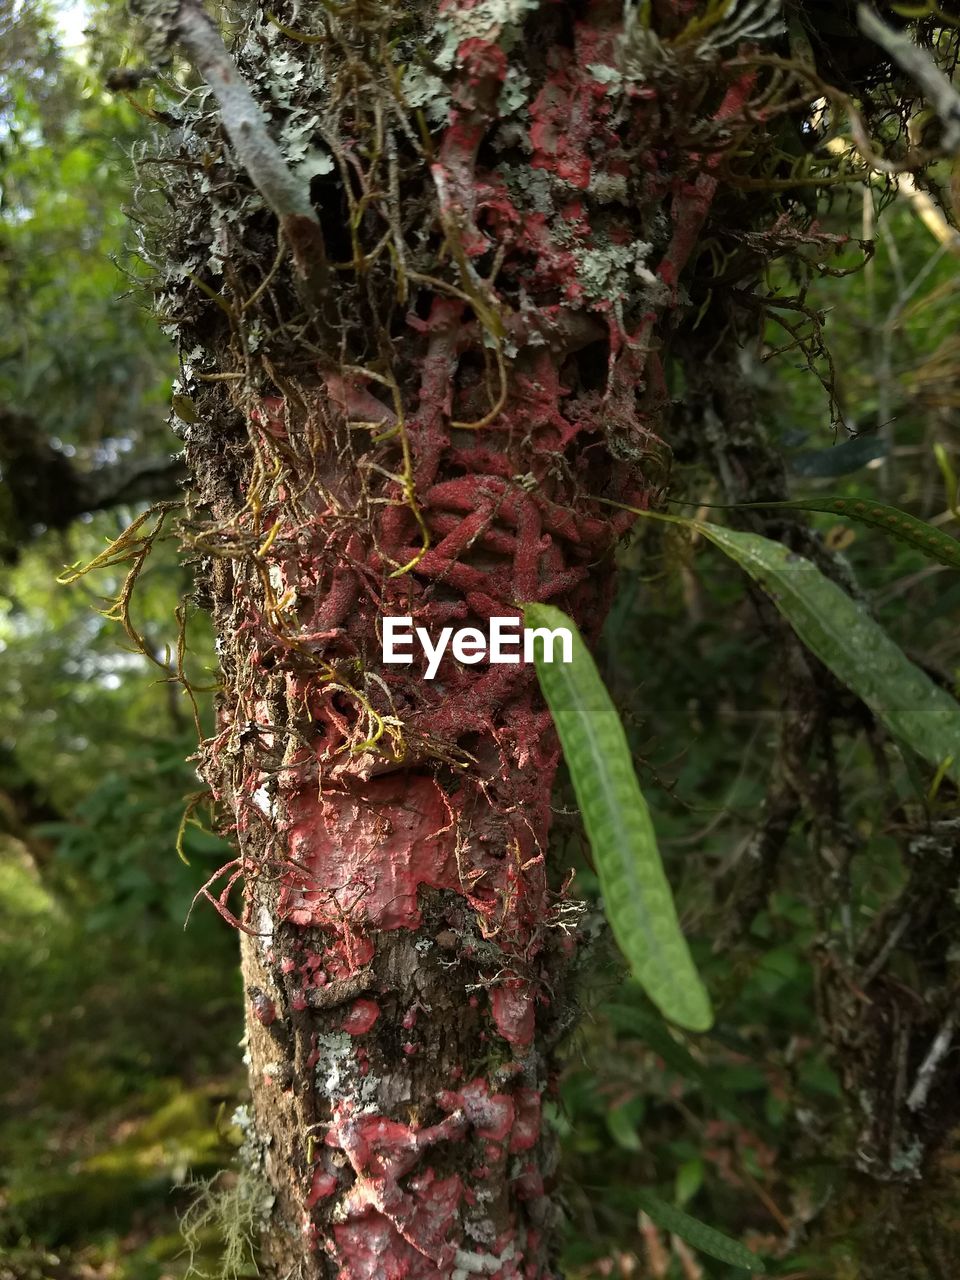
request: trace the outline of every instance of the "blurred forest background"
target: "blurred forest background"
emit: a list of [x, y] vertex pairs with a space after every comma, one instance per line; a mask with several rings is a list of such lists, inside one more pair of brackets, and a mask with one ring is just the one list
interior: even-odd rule
[[[132, 614], [158, 665], [125, 648], [122, 630], [99, 612], [122, 585], [120, 569], [58, 585], [64, 566], [90, 560], [138, 514], [158, 474], [174, 485], [176, 443], [166, 424], [175, 358], [150, 314], [124, 205], [132, 185], [130, 154], [148, 126], [126, 96], [104, 89], [104, 68], [123, 63], [120, 9], [78, 10], [0, 0], [0, 472], [32, 480], [0, 489], [0, 1274], [3, 1280], [174, 1280], [191, 1265], [178, 1219], [196, 1199], [196, 1181], [228, 1173], [244, 1094], [236, 936], [211, 909], [196, 909], [183, 929], [193, 894], [226, 855], [199, 810], [176, 838], [196, 780], [188, 759], [197, 743], [192, 709], [165, 671], [178, 644], [177, 608], [192, 586], [173, 539], [159, 543], [141, 575]], [[908, 874], [897, 828], [920, 807], [956, 822], [947, 798], [925, 795], [908, 760], [883, 753], [856, 727], [834, 743], [831, 784], [843, 795], [843, 847], [795, 825], [781, 854], [777, 889], [746, 931], [724, 916], [722, 902], [757, 833], [774, 766], [783, 668], [743, 577], [724, 557], [646, 528], [623, 551], [620, 593], [605, 636], [604, 673], [627, 720], [696, 959], [721, 1008], [717, 1031], [693, 1046], [671, 1036], [628, 983], [600, 928], [581, 986], [582, 1017], [553, 1119], [564, 1139], [561, 1191], [570, 1217], [564, 1257], [570, 1276], [729, 1276], [743, 1274], [691, 1253], [637, 1215], [643, 1187], [761, 1249], [784, 1278], [877, 1275], [861, 1268], [859, 1195], [882, 1207], [885, 1194], [853, 1168], [859, 1121], [820, 1015], [820, 977], [831, 953], [877, 918]], [[875, 496], [949, 529], [956, 497], [941, 462], [960, 456], [960, 250], [945, 163], [940, 208], [926, 195], [842, 185], [820, 198], [823, 225], [853, 237], [838, 265], [856, 270], [813, 279], [806, 301], [820, 315], [833, 366], [780, 330], [744, 350], [765, 429], [787, 463], [791, 493]], [[908, 653], [955, 685], [960, 671], [960, 579], [909, 547], [826, 515], [812, 517], [827, 546], [846, 558], [879, 618]], [[960, 1143], [944, 1133], [917, 1195], [944, 1195], [932, 1257], [960, 1232]], [[560, 794], [554, 858], [577, 868], [581, 895], [597, 895], [567, 796]], [[202, 612], [189, 608], [187, 665], [195, 685], [215, 683], [215, 656]], [[674, 490], [696, 504], [725, 501], [715, 477], [678, 451]], [[203, 1221], [192, 1232], [196, 1266], [214, 1274], [222, 1242]], [[901, 1235], [905, 1276], [939, 1275], [919, 1244]]]

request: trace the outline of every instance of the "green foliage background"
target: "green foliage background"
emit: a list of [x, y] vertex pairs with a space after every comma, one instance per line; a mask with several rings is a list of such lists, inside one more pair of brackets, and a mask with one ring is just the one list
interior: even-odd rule
[[[121, 585], [111, 570], [67, 589], [55, 583], [62, 566], [93, 557], [137, 512], [120, 508], [31, 539], [0, 573], [0, 1096], [0, 1277], [4, 1280], [172, 1280], [188, 1270], [176, 1216], [192, 1199], [187, 1180], [227, 1170], [239, 1133], [231, 1118], [244, 1096], [236, 939], [211, 910], [197, 911], [183, 930], [191, 895], [225, 856], [219, 839], [190, 824], [181, 862], [173, 847], [187, 797], [198, 787], [187, 760], [196, 742], [189, 705], [96, 611]], [[860, 851], [850, 866], [854, 919], [837, 921], [828, 859], [813, 867], [806, 830], [792, 831], [769, 904], [739, 933], [719, 908], [759, 821], [776, 742], [783, 670], [744, 576], [722, 556], [646, 525], [623, 551], [620, 591], [605, 636], [601, 665], [627, 726], [691, 947], [719, 1011], [716, 1030], [703, 1038], [671, 1032], [625, 975], [595, 907], [587, 922], [595, 940], [581, 979], [582, 1022], [551, 1118], [564, 1140], [559, 1189], [570, 1214], [565, 1257], [570, 1276], [655, 1275], [650, 1228], [638, 1215], [645, 1190], [754, 1245], [782, 1277], [858, 1276], [861, 1238], [847, 1157], [858, 1127], [817, 1020], [816, 968], [841, 931], [863, 928], [903, 885], [906, 871], [894, 833], [901, 808], [924, 804], [922, 772], [854, 727], [834, 744], [833, 774]], [[2, 0], [3, 87], [0, 91], [0, 406], [26, 414], [81, 468], [174, 446], [165, 426], [172, 358], [146, 311], [122, 206], [130, 179], [127, 155], [144, 123], [125, 99], [102, 91], [99, 64], [111, 58], [109, 9], [100, 13], [96, 61], [63, 53], [51, 15]], [[856, 440], [834, 427], [825, 391], [800, 349], [766, 361], [782, 334], [749, 358], [766, 427], [787, 461], [794, 494], [873, 495], [954, 530], [933, 443], [960, 457], [960, 261], [956, 247], [936, 243], [908, 201], [896, 200], [879, 219], [875, 258], [856, 275], [818, 280], [808, 301], [824, 313], [840, 406]], [[960, 676], [960, 576], [877, 533], [813, 515], [826, 544], [842, 550], [881, 621], [908, 653], [955, 684]], [[169, 542], [150, 558], [135, 600], [135, 621], [157, 655], [176, 642], [175, 607], [191, 585]], [[577, 890], [596, 904], [597, 884], [577, 821], [560, 812], [552, 857], [577, 869]], [[695, 505], [725, 500], [708, 467], [680, 462], [674, 488]], [[212, 646], [202, 616], [191, 615], [190, 677], [200, 685], [215, 679]], [[845, 232], [864, 218], [860, 191], [824, 204], [823, 219]], [[220, 1243], [210, 1227], [197, 1265], [214, 1266]], [[743, 1274], [705, 1256], [696, 1263], [711, 1278]], [[698, 1275], [675, 1253], [663, 1276]]]

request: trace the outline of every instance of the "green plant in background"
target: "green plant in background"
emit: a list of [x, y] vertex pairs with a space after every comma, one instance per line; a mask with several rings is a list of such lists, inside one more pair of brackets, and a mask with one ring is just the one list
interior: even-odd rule
[[700, 522], [690, 524], [732, 558], [762, 586], [808, 648], [867, 705], [888, 729], [936, 768], [945, 767], [960, 779], [960, 770], [953, 765], [960, 741], [960, 706], [902, 653], [864, 608], [809, 562], [782, 545], [757, 535]]
[[[573, 620], [553, 606], [525, 604], [524, 623], [530, 628], [566, 629], [572, 637], [570, 662], [547, 661], [544, 639], [534, 637], [537, 674], [555, 724], [592, 851], [606, 917], [635, 978], [663, 1015], [688, 1030], [707, 1031], [712, 1020], [709, 998], [697, 974], [678, 923], [674, 901], [661, 862], [651, 816], [635, 773], [624, 728]], [[960, 705], [908, 659], [864, 609], [809, 561], [768, 538], [703, 522], [640, 512], [659, 518], [710, 540], [760, 584], [806, 646], [869, 707], [895, 738], [936, 768], [931, 796], [945, 776], [959, 777], [955, 763], [960, 739]], [[656, 1223], [711, 1256], [735, 1266], [764, 1270], [753, 1252], [647, 1191], [634, 1193], [637, 1205]], [[951, 565], [956, 557], [954, 540], [895, 509], [874, 507], [866, 521], [895, 531], [932, 558]], [[639, 1024], [645, 1043], [682, 1076], [707, 1084], [707, 1074], [692, 1056], [653, 1020], [627, 1010], [628, 1023]], [[833, 499], [817, 508], [844, 512], [849, 504]], [[629, 1123], [620, 1138], [629, 1149], [636, 1143]]]
[[[792, 499], [782, 502], [739, 504], [736, 510], [790, 510], [829, 513], [882, 530], [890, 536], [918, 549], [926, 556], [952, 568], [960, 568], [960, 541], [930, 524], [894, 507], [872, 500], [824, 496], [816, 499]], [[939, 445], [937, 456], [941, 470], [949, 467], [949, 461]], [[950, 473], [944, 470], [946, 480]]]
[[[567, 629], [572, 637], [571, 662], [547, 661], [542, 637], [535, 640], [536, 671], [557, 730], [593, 852], [610, 926], [638, 981], [665, 1016], [690, 1030], [705, 1031], [712, 1022], [709, 1000], [695, 970], [677, 920], [675, 906], [661, 862], [649, 810], [636, 777], [622, 723], [573, 620], [556, 607], [526, 603], [523, 617], [528, 628]], [[893, 734], [939, 771], [960, 778], [954, 759], [960, 748], [960, 704], [907, 659], [865, 610], [807, 560], [768, 538], [703, 522], [658, 516], [706, 537], [759, 582], [811, 652], [864, 701]], [[958, 558], [955, 541], [944, 534], [928, 538], [922, 531], [930, 526], [886, 507], [910, 533], [908, 541], [947, 564]], [[869, 523], [882, 519], [875, 510]]]
[[[594, 1277], [643, 1254], [638, 1211], [683, 1236], [677, 1205], [746, 1240], [776, 1274], [834, 1277], [878, 1274], [859, 1258], [872, 1205], [843, 1214], [844, 1156], [863, 1126], [841, 1094], [838, 1066], [815, 1010], [823, 997], [824, 954], [836, 966], [894, 910], [871, 955], [849, 961], [859, 981], [899, 925], [895, 905], [916, 864], [950, 866], [943, 847], [898, 848], [897, 833], [945, 782], [929, 820], [953, 821], [948, 719], [937, 742], [911, 716], [930, 672], [947, 688], [957, 671], [955, 529], [958, 385], [956, 259], [937, 249], [903, 200], [883, 216], [872, 274], [817, 280], [808, 301], [822, 311], [836, 366], [835, 391], [859, 437], [832, 447], [822, 391], [810, 370], [767, 358], [783, 337], [772, 332], [751, 373], [762, 416], [805, 494], [824, 480], [838, 493], [761, 509], [766, 519], [788, 521], [790, 505], [811, 511], [820, 542], [851, 568], [880, 625], [913, 662], [880, 650], [895, 665], [880, 682], [864, 647], [845, 643], [844, 626], [863, 621], [802, 570], [791, 585], [782, 553], [720, 531], [734, 557], [694, 556], [688, 535], [649, 528], [622, 556], [621, 588], [600, 665], [622, 719], [688, 943], [720, 1014], [709, 1037], [672, 1030], [598, 940], [580, 998], [589, 1016], [550, 1119], [564, 1139], [563, 1191], [572, 1211], [565, 1258], [570, 1276]], [[178, 907], [196, 881], [171, 853], [184, 798], [197, 782], [177, 759], [189, 732], [189, 711], [135, 654], [118, 653], [91, 591], [53, 588], [62, 563], [90, 559], [128, 523], [123, 510], [33, 543], [3, 580], [0, 800], [17, 831], [0, 851], [0, 981], [13, 1010], [4, 1015], [2, 1276], [19, 1280], [95, 1274], [150, 1280], [185, 1270], [170, 1189], [187, 1168], [211, 1177], [232, 1151], [223, 1119], [236, 1102], [233, 941], [200, 912], [183, 941]], [[126, 103], [109, 103], [85, 73], [68, 73], [45, 37], [42, 75], [0, 103], [15, 132], [4, 134], [2, 395], [88, 465], [138, 449], [158, 431], [170, 373], [158, 342], [107, 257], [120, 249], [119, 189], [125, 181], [114, 137], [134, 138], [137, 124]], [[761, 626], [737, 556], [790, 608], [825, 664], [852, 687], [869, 675], [873, 710], [906, 746], [909, 736], [936, 773], [915, 787], [895, 752], [886, 752], [894, 801], [878, 779], [878, 735], [862, 715], [832, 729], [834, 757], [811, 777], [824, 794], [843, 792], [842, 822], [813, 823], [805, 809], [787, 820], [775, 751], [778, 699], [795, 674]], [[163, 547], [142, 579], [136, 621], [162, 655], [186, 577]], [[890, 990], [910, 991], [910, 1017], [924, 1016], [915, 994], [937, 991], [913, 940], [855, 1010], [864, 1031], [874, 1010], [899, 1017]], [[674, 483], [696, 506], [733, 498], [715, 482], [729, 462], [679, 442]], [[731, 919], [734, 876], [777, 839], [786, 824], [776, 881], [744, 923]], [[603, 887], [581, 854], [576, 824], [561, 812], [555, 839], [587, 898]], [[894, 501], [911, 508], [890, 544], [845, 523]], [[919, 1213], [901, 1227], [897, 1250], [905, 1276], [934, 1275], [933, 1264], [912, 1252]], [[188, 828], [188, 853], [195, 865], [216, 856], [211, 840]], [[734, 1257], [700, 1260], [708, 1277], [741, 1275]], [[904, 1060], [920, 1060], [936, 1037], [936, 1024], [904, 1048]], [[199, 1266], [215, 1269], [219, 1244], [206, 1223]], [[845, 232], [852, 214], [834, 196], [822, 216]], [[935, 518], [941, 563], [923, 554]], [[202, 683], [210, 645], [199, 645], [196, 677]], [[938, 1214], [951, 1219], [949, 1183]], [[670, 682], [650, 680], [649, 671], [670, 669]], [[120, 580], [96, 583], [109, 597]], [[179, 1010], [198, 1011], [186, 1028]]]
[[638, 1197], [640, 1209], [657, 1224], [691, 1244], [701, 1252], [737, 1268], [760, 1273], [764, 1272], [764, 1265], [751, 1251], [717, 1231], [648, 1192], [639, 1192]]
[[[52, 14], [31, 3], [0, 6], [0, 992], [0, 1278], [10, 1280], [65, 1280], [92, 1274], [116, 1280], [154, 1280], [184, 1273], [187, 1262], [175, 1212], [189, 1201], [180, 1186], [189, 1175], [211, 1176], [230, 1162], [238, 1136], [222, 1119], [237, 1103], [236, 1043], [241, 1033], [234, 939], [205, 916], [182, 928], [196, 886], [173, 846], [186, 795], [198, 785], [186, 757], [195, 741], [190, 705], [145, 659], [118, 646], [101, 597], [85, 585], [69, 593], [55, 584], [64, 563], [92, 559], [138, 512], [135, 484], [110, 510], [77, 517], [99, 492], [120, 496], [147, 464], [169, 465], [165, 415], [173, 362], [127, 272], [115, 263], [129, 247], [121, 205], [127, 182], [127, 152], [141, 134], [142, 122], [128, 102], [110, 98], [89, 66], [63, 53]], [[175, 608], [189, 580], [169, 545], [158, 547], [139, 584], [135, 621], [158, 658], [177, 647]], [[202, 685], [214, 655], [202, 623], [191, 627], [190, 676]], [[188, 853], [202, 867], [221, 843], [191, 826], [186, 835]], [[199, 1265], [213, 1264], [221, 1244], [211, 1230], [202, 1242]], [[122, 579], [102, 575], [97, 590], [116, 595]], [[184, 1023], [182, 1008], [196, 1009], [196, 1022]]]

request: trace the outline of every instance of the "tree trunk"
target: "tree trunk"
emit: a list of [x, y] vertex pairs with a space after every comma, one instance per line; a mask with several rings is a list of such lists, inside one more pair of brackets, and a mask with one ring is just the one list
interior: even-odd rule
[[[409, 667], [382, 663], [382, 618], [404, 615], [436, 637], [441, 626], [486, 628], [528, 600], [555, 602], [595, 638], [611, 595], [614, 545], [632, 519], [619, 505], [646, 506], [665, 473], [657, 427], [666, 398], [660, 348], [684, 296], [679, 282], [713, 201], [722, 150], [745, 136], [755, 73], [721, 63], [736, 50], [736, 24], [687, 40], [688, 5], [653, 4], [653, 25], [624, 24], [621, 4], [421, 3], [402, 10], [362, 3], [253, 13], [238, 34], [232, 71], [187, 3], [173, 26], [222, 102], [228, 143], [214, 98], [195, 94], [167, 117], [177, 127], [161, 149], [171, 208], [140, 198], [145, 251], [160, 272], [159, 312], [176, 333], [184, 366], [176, 405], [194, 484], [185, 534], [213, 611], [223, 672], [217, 735], [201, 747], [201, 772], [236, 827], [237, 859], [205, 891], [242, 932], [253, 1109], [246, 1152], [275, 1195], [263, 1236], [268, 1274], [287, 1277], [552, 1276], [559, 1231], [549, 1186], [555, 1158], [543, 1113], [556, 1074], [555, 1046], [573, 1018], [566, 971], [577, 945], [577, 909], [547, 856], [557, 745], [530, 666], [443, 661], [431, 681], [419, 656]], [[236, 97], [245, 79], [255, 102]]]

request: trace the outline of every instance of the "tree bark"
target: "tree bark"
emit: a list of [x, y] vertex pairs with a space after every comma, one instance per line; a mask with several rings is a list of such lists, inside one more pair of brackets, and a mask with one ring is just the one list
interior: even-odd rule
[[178, 128], [161, 150], [172, 213], [140, 195], [145, 251], [160, 272], [160, 311], [178, 338], [192, 423], [180, 425], [195, 492], [184, 531], [214, 617], [224, 675], [217, 734], [200, 748], [201, 771], [237, 833], [237, 858], [203, 891], [242, 934], [253, 1111], [245, 1151], [274, 1194], [263, 1237], [268, 1274], [287, 1277], [546, 1277], [554, 1274], [559, 1214], [549, 1192], [555, 1157], [543, 1110], [555, 1082], [557, 1044], [573, 1018], [567, 971], [577, 946], [577, 909], [547, 856], [557, 745], [530, 667], [442, 662], [437, 677], [381, 662], [382, 617], [402, 615], [427, 628], [486, 624], [531, 599], [559, 604], [595, 639], [612, 592], [614, 544], [664, 481], [666, 452], [656, 435], [666, 401], [661, 347], [686, 299], [681, 282], [717, 190], [720, 157], [751, 130], [755, 72], [722, 61], [737, 51], [739, 26], [715, 23], [708, 39], [687, 37], [688, 5], [653, 5], [652, 27], [625, 21], [620, 4], [447, 3], [398, 9], [360, 4], [253, 14], [239, 33], [232, 71], [189, 4], [153, 16], [190, 50], [224, 109], [242, 103], [225, 136], [216, 101], [196, 92], [176, 110]]

